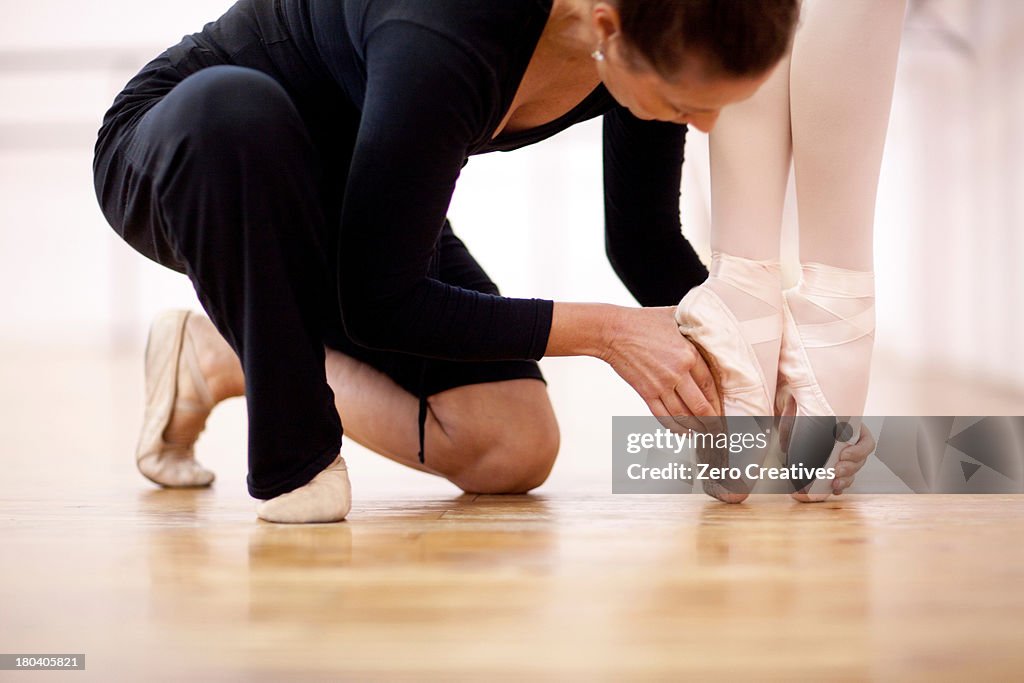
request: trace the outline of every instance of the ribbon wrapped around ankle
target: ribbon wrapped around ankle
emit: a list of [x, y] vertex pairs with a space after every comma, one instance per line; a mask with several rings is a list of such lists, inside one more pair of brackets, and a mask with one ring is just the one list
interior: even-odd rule
[[[781, 269], [778, 260], [761, 261], [743, 258], [716, 251], [712, 255], [712, 262], [709, 270], [710, 276], [735, 288], [777, 310], [778, 303], [766, 296], [766, 292], [778, 292]], [[746, 320], [736, 320], [747, 343], [756, 344], [780, 339], [782, 331], [782, 319], [778, 314], [765, 316]]]
[[[870, 271], [856, 271], [815, 263], [807, 263], [802, 266], [802, 277], [798, 289], [801, 295], [816, 306], [834, 316], [836, 320], [824, 323], [804, 323], [798, 325], [801, 339], [806, 347], [820, 348], [845, 344], [866, 336], [873, 336], [875, 328], [874, 289], [874, 273]], [[836, 309], [835, 299], [871, 299], [872, 303], [854, 316]]]

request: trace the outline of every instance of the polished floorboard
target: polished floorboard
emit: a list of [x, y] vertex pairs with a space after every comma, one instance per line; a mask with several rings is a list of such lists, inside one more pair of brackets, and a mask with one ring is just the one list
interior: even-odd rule
[[[241, 456], [217, 454], [220, 449], [237, 449], [243, 415], [237, 401], [214, 416], [201, 455], [220, 477], [211, 490], [158, 490], [136, 474], [130, 456], [138, 419], [137, 359], [65, 357], [42, 364], [30, 354], [3, 362], [0, 503], [0, 653], [86, 653], [85, 672], [1, 672], [0, 681], [75, 680], [103, 681], [678, 680], [1024, 680], [1024, 496], [847, 495], [816, 506], [769, 495], [732, 507], [700, 496], [618, 496], [603, 476], [558, 476], [532, 496], [466, 496], [442, 482], [394, 468], [368, 475], [378, 460], [367, 454], [351, 454], [356, 503], [348, 521], [336, 525], [280, 526], [257, 521], [244, 487]], [[608, 460], [603, 453], [563, 453], [564, 458]]]

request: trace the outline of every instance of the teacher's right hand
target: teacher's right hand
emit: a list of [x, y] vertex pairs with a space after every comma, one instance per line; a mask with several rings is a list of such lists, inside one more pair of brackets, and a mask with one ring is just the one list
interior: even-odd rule
[[[721, 415], [721, 403], [711, 371], [703, 358], [692, 343], [680, 334], [674, 316], [675, 307], [633, 308], [617, 307], [606, 328], [606, 353], [601, 356], [641, 396], [655, 417], [697, 417], [702, 424], [707, 424], [698, 418]], [[680, 420], [685, 425], [694, 426], [691, 420]]]
[[721, 415], [722, 406], [711, 371], [693, 344], [681, 335], [674, 317], [675, 307], [632, 308], [605, 304], [556, 302], [545, 356], [595, 356], [607, 362], [643, 398], [654, 417], [673, 418], [685, 427], [704, 431], [718, 429], [721, 421], [708, 418]]

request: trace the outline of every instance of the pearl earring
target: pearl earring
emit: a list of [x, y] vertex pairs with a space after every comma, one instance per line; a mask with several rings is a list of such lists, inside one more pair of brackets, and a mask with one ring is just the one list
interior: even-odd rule
[[605, 60], [605, 55], [602, 50], [599, 48], [591, 53], [591, 57], [597, 62], [601, 62]]

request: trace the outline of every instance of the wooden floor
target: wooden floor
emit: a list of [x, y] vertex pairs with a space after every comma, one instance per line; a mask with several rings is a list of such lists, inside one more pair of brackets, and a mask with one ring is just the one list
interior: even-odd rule
[[[130, 455], [137, 419], [136, 359], [96, 364], [64, 357], [28, 383], [31, 364], [8, 363], [0, 388], [3, 408], [0, 495], [0, 653], [86, 653], [85, 672], [0, 672], [0, 680], [193, 681], [374, 680], [735, 680], [1022, 680], [1024, 670], [1024, 496], [854, 496], [811, 507], [768, 496], [732, 508], [697, 496], [612, 496], [606, 481], [554, 482], [534, 496], [464, 496], [433, 480], [358, 479], [360, 455], [350, 457], [357, 487], [350, 521], [335, 525], [289, 527], [258, 522], [245, 492], [238, 455], [210, 463], [220, 476], [213, 490], [159, 491], [135, 474]], [[211, 424], [211, 447], [238, 436], [238, 405]]]

